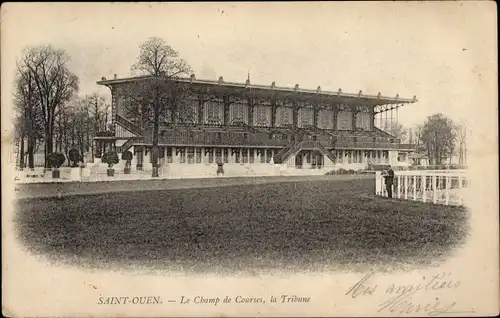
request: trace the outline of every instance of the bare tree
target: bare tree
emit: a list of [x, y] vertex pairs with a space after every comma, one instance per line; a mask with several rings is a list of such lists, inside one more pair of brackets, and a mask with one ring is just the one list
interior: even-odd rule
[[152, 177], [158, 177], [158, 151], [159, 125], [162, 118], [166, 119], [170, 118], [173, 119], [179, 115], [185, 113], [183, 108], [184, 104], [185, 96], [183, 92], [185, 86], [175, 80], [180, 76], [187, 75], [192, 71], [190, 66], [180, 57], [178, 52], [168, 45], [162, 38], [152, 37], [140, 46], [140, 53], [136, 61], [131, 68], [131, 72], [149, 76], [148, 78], [143, 80], [132, 83], [124, 90], [125, 98], [125, 107], [131, 117], [140, 118], [142, 123], [153, 123], [152, 142]]
[[109, 114], [111, 106], [110, 103], [106, 102], [105, 98], [97, 93], [94, 93], [86, 97], [85, 102], [88, 108], [90, 117], [92, 118], [93, 124], [93, 132], [103, 131], [107, 131]]
[[25, 163], [24, 156], [25, 158], [24, 143], [26, 136], [27, 138], [27, 145], [28, 165], [29, 169], [34, 167], [34, 154], [38, 140], [43, 137], [43, 128], [41, 122], [40, 102], [35, 91], [36, 87], [33, 78], [28, 70], [21, 67], [18, 63], [18, 66], [15, 81], [14, 102], [16, 114], [16, 126], [17, 136], [21, 142], [20, 166], [24, 167]]
[[67, 65], [70, 59], [65, 50], [56, 49], [50, 45], [45, 45], [36, 47], [29, 47], [24, 50], [22, 59], [19, 64], [19, 68], [28, 74], [34, 83], [34, 91], [35, 97], [40, 104], [41, 116], [44, 128], [45, 160], [45, 168], [48, 164], [47, 159], [49, 153], [53, 152], [53, 137], [55, 120], [64, 103], [70, 100], [73, 95], [78, 89], [78, 77], [70, 71]]
[[408, 133], [404, 126], [398, 122], [387, 122], [386, 125], [385, 130], [396, 137], [398, 139], [404, 140], [407, 137]]
[[442, 164], [443, 160], [452, 156], [455, 149], [455, 144], [456, 136], [453, 121], [442, 114], [438, 113], [428, 117], [422, 129], [422, 142], [426, 149], [428, 154], [428, 157], [432, 164], [438, 165]]
[[467, 150], [466, 146], [467, 134], [467, 126], [465, 122], [461, 122], [456, 125], [456, 132], [458, 144], [458, 148], [459, 164], [462, 165], [466, 165], [466, 156]]

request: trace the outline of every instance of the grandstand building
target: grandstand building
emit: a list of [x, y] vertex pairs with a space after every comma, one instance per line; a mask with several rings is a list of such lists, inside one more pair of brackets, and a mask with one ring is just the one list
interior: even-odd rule
[[[189, 85], [188, 104], [193, 116], [185, 120], [167, 117], [159, 126], [159, 170], [168, 173], [183, 171], [203, 175], [209, 173], [218, 161], [224, 162], [225, 171], [251, 170], [258, 174], [277, 167], [282, 170], [295, 171], [323, 171], [343, 168], [357, 170], [365, 168], [370, 164], [398, 164], [398, 155], [413, 151], [413, 146], [404, 144], [389, 133], [375, 127], [374, 123], [376, 114], [416, 101], [415, 97], [411, 99], [378, 95], [351, 94], [338, 91], [322, 91], [320, 87], [314, 90], [296, 87], [290, 88], [276, 86], [274, 82], [270, 85], [253, 85], [248, 78], [246, 83], [225, 82], [222, 77], [218, 81], [200, 80], [192, 77], [175, 79], [182, 85]], [[124, 91], [129, 83], [147, 80], [147, 77], [116, 78], [109, 80], [104, 78], [96, 83], [110, 87], [112, 98], [112, 115], [114, 131], [110, 134], [102, 134], [93, 140], [96, 158], [110, 147], [119, 152], [130, 150], [134, 155], [131, 165], [139, 170], [151, 170], [152, 125], [139, 124], [137, 118], [130, 118], [124, 106]]]

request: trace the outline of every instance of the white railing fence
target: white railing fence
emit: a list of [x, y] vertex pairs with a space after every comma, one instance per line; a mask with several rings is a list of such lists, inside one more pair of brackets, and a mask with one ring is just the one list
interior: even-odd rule
[[[431, 171], [397, 171], [395, 174], [392, 195], [393, 198], [418, 201], [439, 204], [460, 206], [464, 205], [464, 192], [468, 185], [468, 181], [465, 170], [433, 170]], [[381, 172], [376, 172], [376, 195], [388, 197], [384, 177]]]

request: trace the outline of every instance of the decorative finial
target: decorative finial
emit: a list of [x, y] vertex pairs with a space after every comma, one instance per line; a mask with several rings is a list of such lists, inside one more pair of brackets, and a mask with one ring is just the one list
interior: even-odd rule
[[218, 84], [222, 84], [224, 81], [222, 76], [220, 76], [218, 82], [220, 83]]
[[382, 93], [378, 92], [377, 97], [377, 99], [380, 99], [381, 98], [381, 94]]
[[117, 74], [114, 74], [114, 79], [117, 79]]
[[413, 102], [416, 102], [417, 100], [416, 95], [414, 95], [413, 98]]
[[396, 101], [400, 100], [399, 99], [399, 94], [397, 94], [396, 97]]
[[338, 94], [339, 98], [342, 93], [342, 89], [340, 87], [338, 90]]
[[250, 74], [248, 71], [247, 79], [245, 83], [246, 86], [249, 86], [250, 84]]
[[101, 80], [104, 81], [106, 80], [106, 77], [102, 76], [104, 77], [101, 77]]
[[321, 92], [321, 88], [319, 85], [317, 88], [317, 93], [320, 93]]
[[362, 95], [362, 90], [360, 90], [358, 94], [359, 97], [363, 96]]
[[299, 84], [296, 84], [294, 88], [294, 89], [296, 92], [299, 88]]
[[274, 89], [275, 87], [275, 82], [273, 81], [271, 85], [271, 89]]
[[193, 82], [193, 80], [197, 79], [195, 78], [195, 74], [191, 74], [190, 77], [190, 81]]

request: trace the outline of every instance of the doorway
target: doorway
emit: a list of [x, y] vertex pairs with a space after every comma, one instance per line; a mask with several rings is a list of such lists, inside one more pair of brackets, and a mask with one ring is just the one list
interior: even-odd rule
[[295, 164], [296, 168], [297, 168], [301, 169], [303, 166], [303, 156], [301, 154], [297, 154], [295, 160]]

